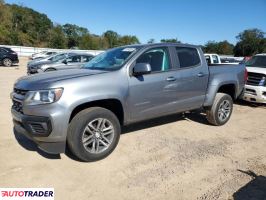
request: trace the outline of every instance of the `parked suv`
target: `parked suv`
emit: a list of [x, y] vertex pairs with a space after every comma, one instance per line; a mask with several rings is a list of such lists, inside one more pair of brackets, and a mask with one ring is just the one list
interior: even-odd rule
[[200, 47], [186, 44], [166, 43], [156, 44], [138, 45], [118, 47], [107, 51], [95, 57], [80, 69], [64, 70], [20, 78], [14, 85], [14, 90], [11, 95], [13, 101], [12, 112], [15, 130], [27, 136], [37, 143], [40, 148], [47, 152], [54, 153], [60, 153], [65, 151], [66, 146], [80, 159], [86, 161], [93, 161], [101, 159], [107, 156], [114, 150], [118, 143], [121, 130], [121, 126], [170, 114], [203, 108], [206, 112], [209, 123], [217, 126], [224, 125], [230, 118], [233, 108], [233, 101], [241, 94], [245, 81], [245, 65], [208, 66], [202, 51]]
[[250, 60], [246, 62], [246, 65], [248, 73], [248, 79], [246, 83], [245, 88], [243, 99], [250, 102], [265, 103], [266, 103], [266, 54], [258, 54], [250, 59]]
[[5, 66], [8, 67], [12, 66], [14, 64], [19, 63], [19, 61], [17, 53], [12, 50], [9, 48], [4, 47], [0, 47], [0, 64]]

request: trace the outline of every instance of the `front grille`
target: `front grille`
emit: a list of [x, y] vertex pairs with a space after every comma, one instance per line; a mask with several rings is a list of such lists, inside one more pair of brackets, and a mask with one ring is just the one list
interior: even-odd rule
[[13, 99], [13, 103], [12, 108], [13, 109], [18, 112], [22, 114], [23, 114], [22, 103]]
[[23, 114], [23, 105], [22, 103], [25, 98], [26, 94], [27, 94], [28, 90], [18, 89], [19, 88], [14, 88], [13, 91], [13, 97], [12, 101], [13, 101], [12, 109], [13, 109], [18, 112], [22, 114]]
[[247, 83], [247, 85], [258, 86], [263, 86], [265, 85], [266, 75], [264, 74], [249, 72], [248, 73], [248, 77], [246, 85]]
[[28, 91], [29, 90], [21, 90], [23, 89], [14, 88], [14, 93], [20, 95], [25, 96]]

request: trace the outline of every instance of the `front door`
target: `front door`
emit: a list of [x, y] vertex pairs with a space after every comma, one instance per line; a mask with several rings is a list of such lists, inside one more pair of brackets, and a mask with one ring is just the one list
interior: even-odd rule
[[163, 115], [168, 113], [173, 112], [174, 106], [174, 102], [176, 101], [177, 81], [179, 77], [177, 71], [172, 70], [172, 66], [169, 54], [169, 51], [167, 47], [160, 47], [156, 48], [153, 48], [147, 51], [137, 58], [136, 63], [149, 63], [151, 66], [152, 73], [138, 76], [129, 76], [129, 93], [128, 104], [130, 108], [130, 113], [131, 121], [138, 121]]

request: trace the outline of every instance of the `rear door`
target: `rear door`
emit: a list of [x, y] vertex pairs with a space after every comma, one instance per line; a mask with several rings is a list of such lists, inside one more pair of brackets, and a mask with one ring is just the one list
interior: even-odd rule
[[[193, 109], [200, 108], [203, 104], [205, 97], [208, 83], [208, 79], [209, 73], [208, 67], [205, 62], [201, 59], [201, 54], [200, 50], [195, 47], [187, 47], [177, 46], [173, 49], [176, 56], [176, 63], [178, 70], [179, 77], [177, 81], [178, 87], [176, 95], [177, 106], [179, 111], [191, 110]], [[202, 58], [204, 58], [203, 56], [202, 54]]]

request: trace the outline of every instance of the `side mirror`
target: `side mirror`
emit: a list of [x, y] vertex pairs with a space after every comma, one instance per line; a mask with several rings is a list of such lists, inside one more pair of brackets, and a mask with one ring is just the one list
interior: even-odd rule
[[151, 73], [151, 67], [149, 63], [138, 63], [134, 66], [133, 71], [133, 75], [137, 76]]
[[63, 60], [62, 63], [67, 64], [68, 63], [67, 60]]

